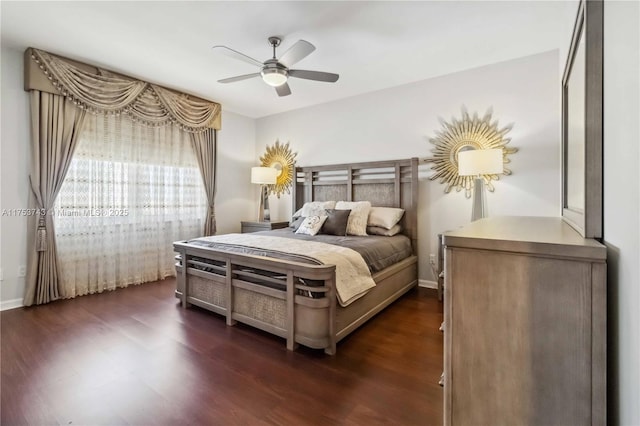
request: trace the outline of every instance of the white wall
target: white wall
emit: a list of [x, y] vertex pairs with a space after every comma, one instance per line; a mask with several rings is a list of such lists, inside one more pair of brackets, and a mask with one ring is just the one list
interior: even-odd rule
[[[1, 61], [1, 131], [0, 172], [1, 176], [0, 197], [0, 210], [28, 208], [28, 172], [30, 165], [30, 142], [28, 94], [23, 89], [23, 52], [2, 47], [0, 55]], [[3, 215], [0, 219], [1, 236], [0, 247], [0, 264], [4, 278], [0, 285], [0, 309], [21, 305], [24, 289], [24, 277], [18, 277], [19, 265], [26, 265], [27, 221], [25, 217]]]
[[[519, 148], [519, 152], [511, 156], [513, 175], [505, 177], [496, 183], [496, 192], [488, 195], [489, 215], [525, 215], [558, 216], [560, 209], [560, 137], [559, 58], [557, 50], [355, 97], [258, 119], [256, 130], [256, 144], [257, 156], [261, 155], [267, 144], [290, 141], [293, 150], [298, 152], [298, 165], [302, 166], [431, 156], [432, 145], [428, 141], [440, 127], [438, 116], [448, 119], [460, 116], [461, 105], [465, 105], [469, 111], [483, 114], [491, 106], [501, 126], [514, 123], [511, 146]], [[464, 196], [464, 192], [444, 194], [444, 185], [428, 180], [430, 165], [422, 166], [419, 190], [419, 227], [420, 279], [434, 280], [428, 265], [428, 253], [437, 253], [437, 233], [467, 224], [471, 219], [471, 201]], [[273, 219], [287, 219], [291, 213], [290, 195], [278, 200], [270, 198]]]
[[[23, 89], [23, 52], [1, 46], [1, 110], [0, 209], [28, 208], [30, 142], [28, 94]], [[223, 111], [222, 122], [223, 129], [218, 133], [218, 178], [216, 212], [219, 233], [240, 232], [240, 220], [250, 220], [254, 214], [255, 206], [254, 188], [250, 181], [250, 167], [254, 165], [255, 147], [255, 120], [236, 114]], [[3, 280], [0, 284], [0, 310], [21, 305], [24, 292], [24, 277], [18, 277], [19, 265], [26, 265], [27, 222], [25, 217], [13, 216], [2, 216], [0, 224], [0, 267], [3, 273]]]
[[257, 194], [253, 185], [250, 181], [250, 168], [256, 165], [254, 161], [255, 151], [255, 120], [238, 114], [223, 111], [222, 118], [222, 128], [218, 133], [217, 183], [216, 206], [217, 230], [218, 234], [240, 232], [242, 220], [253, 220], [257, 210]]
[[604, 239], [608, 249], [609, 327], [609, 423], [624, 425], [640, 425], [640, 329], [640, 311], [637, 306], [640, 299], [640, 175], [638, 165], [640, 161], [640, 3], [607, 1], [604, 10], [604, 221]]

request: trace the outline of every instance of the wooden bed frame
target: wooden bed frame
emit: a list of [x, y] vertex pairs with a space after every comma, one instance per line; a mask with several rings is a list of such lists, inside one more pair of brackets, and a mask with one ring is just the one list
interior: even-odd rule
[[[371, 201], [373, 206], [399, 207], [406, 210], [403, 220], [403, 231], [412, 241], [413, 255], [373, 275], [376, 286], [363, 297], [344, 307], [336, 306], [335, 265], [313, 265], [245, 254], [230, 253], [181, 242], [173, 243], [182, 260], [177, 265], [177, 295], [185, 308], [192, 304], [226, 316], [227, 325], [233, 325], [238, 321], [286, 338], [288, 350], [293, 350], [300, 344], [313, 348], [323, 349], [328, 354], [335, 354], [338, 342], [417, 284], [417, 234], [418, 158], [411, 159], [296, 168], [293, 190], [293, 212], [309, 201]], [[213, 273], [194, 268], [199, 264], [198, 257], [224, 262], [221, 266], [213, 268]], [[285, 285], [286, 290], [280, 290], [249, 282], [258, 277], [264, 281]], [[308, 287], [298, 283], [297, 278], [325, 281], [323, 287]], [[297, 290], [307, 290], [325, 294], [320, 298], [310, 298], [297, 294]], [[272, 272], [286, 279], [259, 276], [246, 268]]]

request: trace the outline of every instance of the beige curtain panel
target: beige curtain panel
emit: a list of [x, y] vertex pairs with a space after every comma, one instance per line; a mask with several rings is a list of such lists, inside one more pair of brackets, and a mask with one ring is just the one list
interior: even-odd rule
[[207, 197], [208, 205], [204, 228], [204, 236], [215, 235], [216, 231], [215, 203], [216, 185], [216, 154], [217, 150], [216, 145], [216, 132], [213, 130], [205, 132], [191, 134], [192, 145], [199, 167]]
[[[31, 138], [32, 146], [30, 180], [32, 206], [43, 212], [50, 212], [63, 182], [70, 164], [86, 114], [85, 110], [77, 108], [72, 102], [62, 96], [33, 90], [30, 94], [31, 116]], [[42, 213], [39, 217], [31, 216], [28, 225], [31, 236], [28, 240], [28, 257], [27, 282], [24, 301], [25, 306], [50, 302], [59, 298], [59, 285], [60, 276], [56, 248], [53, 215]]]
[[170, 90], [163, 87], [62, 58], [34, 48], [29, 48], [25, 53], [25, 90], [39, 90], [60, 94], [70, 100], [77, 106], [92, 113], [127, 114], [137, 121], [149, 126], [175, 125], [185, 131], [193, 133], [204, 132], [210, 129], [220, 129], [220, 120], [221, 108], [220, 104]]

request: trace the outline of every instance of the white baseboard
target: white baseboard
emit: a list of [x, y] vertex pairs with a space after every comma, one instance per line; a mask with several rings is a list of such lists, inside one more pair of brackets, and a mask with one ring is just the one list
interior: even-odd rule
[[0, 311], [3, 311], [18, 308], [23, 306], [23, 299], [19, 298], [17, 299], [13, 299], [0, 302]]
[[423, 287], [433, 289], [437, 289], [438, 287], [437, 282], [428, 280], [419, 279], [418, 285], [420, 286], [418, 287]]

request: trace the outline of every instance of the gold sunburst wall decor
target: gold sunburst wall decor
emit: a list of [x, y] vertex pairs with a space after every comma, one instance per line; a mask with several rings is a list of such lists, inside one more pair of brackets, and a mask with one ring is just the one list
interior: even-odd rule
[[278, 170], [278, 174], [276, 184], [270, 185], [268, 187], [270, 193], [276, 194], [278, 198], [285, 192], [290, 193], [290, 189], [294, 178], [294, 168], [296, 153], [291, 151], [289, 143], [281, 145], [277, 139], [274, 146], [267, 146], [265, 154], [260, 157], [261, 166], [266, 167], [272, 167]]
[[[492, 108], [488, 109], [484, 116], [480, 119], [475, 112], [472, 118], [463, 105], [461, 119], [452, 118], [451, 123], [441, 119], [442, 129], [435, 132], [436, 136], [428, 141], [436, 146], [431, 150], [433, 157], [427, 158], [426, 162], [435, 164], [430, 168], [435, 172], [429, 179], [434, 180], [439, 179], [441, 183], [446, 184], [445, 193], [449, 193], [453, 187], [459, 192], [464, 188], [466, 197], [470, 198], [474, 183], [475, 176], [458, 176], [458, 153], [470, 149], [503, 149], [504, 175], [509, 175], [513, 172], [505, 165], [511, 162], [507, 155], [515, 153], [519, 149], [506, 146], [512, 140], [504, 136], [513, 128], [512, 124], [499, 129], [497, 120], [492, 122]], [[493, 192], [495, 188], [492, 181], [500, 179], [498, 174], [482, 175], [489, 191]]]

